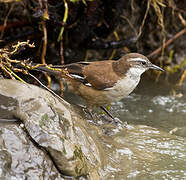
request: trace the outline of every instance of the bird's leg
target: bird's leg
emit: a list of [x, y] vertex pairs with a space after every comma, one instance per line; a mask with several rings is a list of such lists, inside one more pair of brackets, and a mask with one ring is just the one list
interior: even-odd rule
[[101, 109], [110, 117], [114, 120], [114, 118], [110, 112], [103, 106], [100, 106]]
[[92, 113], [89, 108], [83, 108], [84, 112], [90, 115], [91, 118], [94, 119], [94, 117]]
[[85, 107], [87, 108], [83, 108], [83, 111], [89, 115], [91, 119], [91, 121], [93, 124], [97, 124], [98, 120], [98, 118], [94, 113], [93, 115], [92, 110], [93, 109], [89, 108]]
[[101, 109], [110, 117], [111, 117], [111, 118], [115, 123], [116, 125], [119, 121], [119, 123], [123, 123], [117, 118], [113, 117], [113, 116], [104, 106], [100, 106]]

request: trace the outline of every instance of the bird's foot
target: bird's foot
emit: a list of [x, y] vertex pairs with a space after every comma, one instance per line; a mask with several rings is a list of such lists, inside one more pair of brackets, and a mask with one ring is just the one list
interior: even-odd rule
[[113, 123], [118, 126], [122, 126], [123, 124], [123, 122], [118, 118], [113, 116], [105, 107], [101, 106], [100, 107], [108, 116], [109, 117], [112, 119], [112, 123]]
[[120, 118], [115, 117], [114, 116], [113, 121], [116, 125], [124, 123], [119, 119]]

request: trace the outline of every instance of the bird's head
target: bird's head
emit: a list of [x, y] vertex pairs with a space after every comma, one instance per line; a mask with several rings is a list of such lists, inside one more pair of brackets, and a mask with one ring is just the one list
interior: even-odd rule
[[127, 62], [128, 66], [129, 64], [130, 72], [135, 75], [140, 75], [144, 72], [149, 69], [154, 69], [160, 71], [164, 71], [163, 69], [151, 63], [148, 58], [141, 54], [137, 53], [130, 53], [126, 55], [122, 58]]

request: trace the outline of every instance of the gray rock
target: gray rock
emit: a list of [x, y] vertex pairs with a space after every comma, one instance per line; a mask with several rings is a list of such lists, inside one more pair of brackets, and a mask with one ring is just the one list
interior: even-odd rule
[[[87, 131], [85, 122], [75, 113], [70, 105], [66, 102], [58, 99], [54, 97], [51, 93], [36, 86], [28, 84], [13, 80], [0, 79], [0, 112], [1, 118], [14, 118], [19, 119], [23, 122], [25, 127], [32, 138], [41, 146], [47, 150], [52, 157], [60, 171], [61, 171], [63, 175], [76, 177], [81, 176], [88, 176], [92, 179], [96, 179], [98, 176], [97, 170], [101, 165], [99, 150], [95, 142], [96, 142]], [[21, 136], [18, 138], [21, 139]]]

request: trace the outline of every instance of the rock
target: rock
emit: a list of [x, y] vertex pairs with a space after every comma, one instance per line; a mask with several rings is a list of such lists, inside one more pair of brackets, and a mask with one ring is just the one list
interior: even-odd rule
[[33, 145], [33, 144], [19, 126], [15, 124], [6, 123], [0, 123], [0, 179], [4, 180], [15, 179], [13, 180], [30, 179], [50, 179], [61, 180], [63, 179], [60, 174], [56, 169], [50, 159], [46, 157], [46, 154]]
[[36, 86], [28, 84], [13, 80], [0, 79], [0, 112], [1, 118], [13, 118], [20, 119], [24, 124], [30, 136], [42, 147], [49, 153], [62, 174], [68, 176], [72, 176], [76, 177], [83, 176], [89, 176], [90, 179], [97, 179], [98, 175], [97, 171], [101, 165], [100, 155], [99, 149], [93, 138], [90, 133], [87, 132], [85, 122], [76, 114], [71, 106], [67, 102], [63, 101], [63, 102], [57, 98], [56, 98], [49, 92]]

